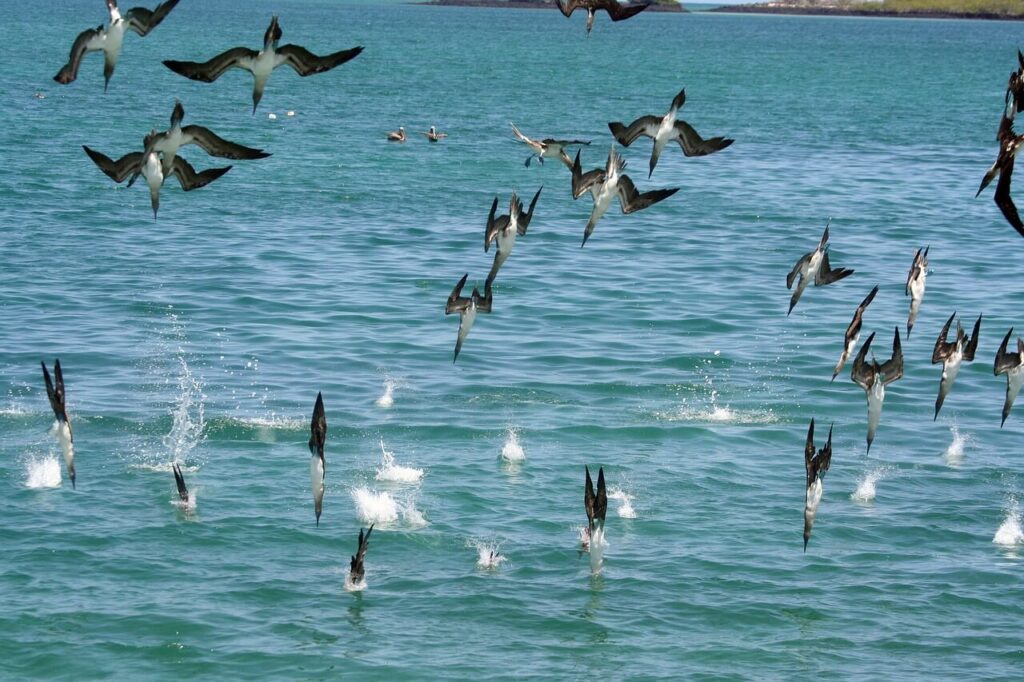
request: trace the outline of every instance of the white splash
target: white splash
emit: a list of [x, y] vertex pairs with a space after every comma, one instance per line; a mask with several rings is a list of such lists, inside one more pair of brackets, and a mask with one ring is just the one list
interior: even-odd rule
[[879, 467], [868, 472], [863, 476], [854, 492], [850, 494], [850, 499], [855, 502], [862, 503], [866, 503], [874, 501], [877, 492], [876, 487], [877, 482], [887, 476], [891, 472], [891, 467]]
[[499, 552], [500, 546], [497, 542], [487, 542], [479, 540], [471, 540], [469, 546], [477, 550], [478, 555], [476, 565], [479, 569], [493, 569], [499, 567], [507, 558]]
[[1007, 510], [1005, 518], [994, 536], [992, 542], [998, 544], [1011, 547], [1024, 543], [1024, 533], [1021, 526], [1021, 516], [1018, 501], [1011, 497]]
[[[167, 461], [168, 462], [151, 463], [145, 462], [132, 464], [129, 468], [137, 470], [165, 473], [173, 473], [173, 462]], [[189, 465], [179, 462], [178, 464], [182, 472], [187, 473], [191, 473], [198, 472], [202, 468], [198, 465]]]
[[397, 503], [389, 493], [372, 491], [366, 487], [359, 487], [351, 492], [351, 496], [356, 506], [356, 513], [359, 520], [367, 524], [371, 523], [381, 526], [386, 526], [397, 522], [399, 515], [399, 508]]
[[292, 117], [295, 116], [295, 111], [293, 110], [289, 110], [286, 114], [288, 117]]
[[501, 455], [502, 459], [507, 462], [521, 462], [525, 460], [526, 456], [519, 439], [518, 430], [511, 426], [508, 430], [508, 434], [502, 448]]
[[389, 378], [385, 380], [384, 389], [384, 393], [374, 402], [378, 407], [385, 408], [389, 408], [393, 406], [394, 402], [394, 390], [396, 387], [396, 382], [392, 379]]
[[178, 379], [179, 396], [172, 412], [173, 423], [170, 431], [163, 439], [164, 446], [171, 452], [171, 462], [183, 463], [186, 457], [202, 440], [205, 426], [202, 384], [191, 372], [184, 357], [178, 357], [181, 368], [181, 373]]
[[272, 120], [276, 120], [277, 119], [277, 115], [274, 113], [269, 113], [268, 115], [268, 119]]
[[239, 425], [253, 428], [291, 430], [300, 430], [309, 428], [309, 422], [308, 418], [287, 417], [272, 412], [265, 416], [241, 416], [235, 418]]
[[705, 379], [705, 384], [709, 390], [707, 404], [695, 407], [685, 403], [676, 410], [667, 412], [655, 412], [655, 417], [668, 421], [705, 422], [739, 424], [766, 424], [778, 421], [776, 415], [770, 410], [738, 410], [726, 405], [719, 404], [719, 392], [714, 386], [712, 378], [709, 374]]
[[617, 513], [618, 517], [632, 519], [637, 517], [634, 507], [632, 505], [634, 497], [623, 490], [618, 488], [613, 488], [607, 493], [608, 499], [617, 501], [619, 505], [617, 509]]
[[25, 464], [25, 487], [32, 489], [60, 487], [62, 482], [60, 461], [55, 457], [31, 458]]
[[382, 439], [379, 444], [382, 452], [382, 463], [381, 467], [377, 469], [375, 480], [389, 482], [415, 484], [420, 482], [425, 472], [421, 469], [398, 465], [395, 462], [393, 452], [387, 450]]
[[428, 522], [422, 512], [415, 507], [414, 501], [410, 500], [405, 503], [399, 505], [401, 514], [406, 526], [413, 528], [421, 528], [427, 526]]
[[365, 575], [357, 581], [353, 581], [351, 574], [347, 573], [345, 580], [344, 589], [349, 592], [359, 592], [364, 591], [367, 587], [367, 583], [365, 577]]
[[197, 502], [197, 493], [194, 488], [188, 490], [188, 500], [182, 500], [176, 490], [175, 491], [171, 504], [183, 511], [187, 513], [195, 511]]
[[944, 453], [944, 460], [950, 466], [957, 466], [963, 462], [965, 445], [969, 445], [971, 439], [970, 435], [965, 434], [961, 434], [957, 424], [953, 423], [950, 427], [950, 431], [952, 439]]
[[55, 419], [49, 432], [56, 437], [61, 447], [66, 467], [70, 472], [73, 466], [74, 458], [74, 447], [71, 429], [69, 423]]

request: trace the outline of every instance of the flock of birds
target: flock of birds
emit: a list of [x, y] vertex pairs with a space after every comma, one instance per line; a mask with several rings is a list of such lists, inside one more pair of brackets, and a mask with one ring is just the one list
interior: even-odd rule
[[[613, 120], [607, 124], [614, 139], [603, 167], [583, 171], [580, 148], [591, 145], [589, 140], [527, 137], [512, 123], [512, 134], [533, 151], [524, 164], [556, 158], [571, 171], [571, 194], [575, 200], [589, 192], [593, 204], [580, 246], [586, 245], [598, 222], [617, 197], [623, 214], [645, 210], [679, 192], [679, 187], [640, 192], [624, 170], [626, 166], [614, 143], [628, 147], [642, 136], [653, 139], [648, 176], [650, 180], [666, 146], [677, 143], [685, 156], [704, 156], [726, 149], [734, 140], [723, 137], [702, 138], [691, 125], [677, 116], [687, 97], [681, 89], [665, 114], [641, 116], [628, 125]], [[144, 178], [149, 187], [154, 218], [158, 212], [160, 187], [169, 176], [176, 176], [185, 191], [195, 190], [223, 176], [232, 166], [196, 170], [177, 153], [184, 146], [194, 144], [212, 156], [238, 160], [264, 159], [266, 152], [222, 139], [205, 126], [183, 125], [184, 107], [176, 100], [168, 130], [146, 134], [141, 152], [134, 151], [115, 161], [88, 147], [83, 148], [92, 161], [117, 183]], [[262, 50], [233, 47], [204, 62], [164, 60], [170, 70], [193, 80], [212, 82], [234, 67], [253, 74], [253, 114], [262, 99], [269, 76], [278, 66], [287, 65], [303, 77], [328, 71], [360, 55], [361, 46], [319, 56], [295, 44], [278, 45], [282, 34], [276, 15], [265, 32]], [[478, 314], [493, 311], [493, 281], [511, 253], [517, 237], [526, 235], [543, 188], [536, 191], [527, 209], [513, 191], [507, 214], [497, 215], [499, 197], [493, 200], [485, 225], [484, 252], [494, 243], [497, 250], [482, 293], [475, 286], [470, 295], [462, 295], [470, 274], [463, 275], [446, 300], [445, 314], [460, 313], [460, 322], [453, 357], [454, 363]], [[104, 52], [104, 90], [108, 88], [127, 30], [145, 37], [164, 20], [180, 0], [166, 0], [152, 10], [137, 7], [120, 14], [116, 0], [106, 0], [109, 23], [85, 30], [75, 39], [67, 62], [53, 79], [67, 85], [76, 79], [82, 59], [90, 52]], [[1019, 68], [1011, 74], [997, 139], [1000, 145], [997, 160], [985, 175], [978, 194], [998, 175], [995, 201], [1011, 224], [1024, 236], [1024, 228], [1009, 193], [1014, 160], [1024, 143], [1024, 136], [1013, 133], [1014, 114], [1024, 111], [1024, 54], [1018, 51]], [[891, 357], [881, 363], [868, 356], [875, 334], [871, 334], [855, 356], [850, 378], [865, 391], [868, 405], [868, 451], [874, 439], [887, 386], [901, 378], [904, 370], [900, 333], [896, 327]], [[980, 314], [969, 337], [957, 320], [955, 339], [947, 340], [956, 312], [945, 323], [933, 349], [932, 362], [944, 364], [934, 411], [936, 419], [963, 362], [973, 361], [979, 341]], [[793, 289], [788, 315], [809, 285], [822, 286], [841, 281], [853, 273], [853, 269], [831, 267], [828, 251], [828, 224], [816, 248], [800, 257], [787, 277], [787, 288]], [[588, 523], [581, 533], [581, 550], [589, 553], [593, 572], [601, 571], [607, 496], [603, 467], [599, 469], [596, 489], [585, 466], [584, 503]], [[812, 417], [805, 445], [806, 488], [803, 535], [805, 552], [822, 496], [822, 481], [832, 459], [832, 428], [823, 448], [815, 449]], [[56, 420], [54, 428], [73, 488], [76, 482], [73, 433], [67, 410], [64, 378], [59, 358], [51, 376], [45, 362], [41, 363], [48, 398]], [[321, 517], [325, 487], [327, 422], [322, 395], [318, 393], [313, 412], [309, 442], [311, 485], [317, 526]], [[1018, 337], [1016, 351], [1007, 350], [1013, 328], [1009, 329], [996, 354], [993, 373], [1008, 376], [1002, 426], [1024, 381], [1024, 340]], [[625, 6], [614, 0], [557, 0], [558, 7], [567, 18], [577, 9], [586, 9], [588, 36], [597, 10], [605, 10], [613, 21], [628, 19], [650, 6], [650, 0]], [[906, 294], [912, 298], [905, 332], [909, 338], [923, 299], [928, 268], [928, 248], [917, 250], [906, 283]], [[842, 352], [833, 372], [834, 381], [857, 346], [865, 312], [879, 290], [876, 285], [858, 306], [846, 333]], [[360, 531], [346, 584], [351, 590], [365, 587], [364, 561], [373, 525]], [[179, 465], [172, 466], [179, 497], [185, 505], [193, 501]], [[387, 134], [388, 139], [402, 143], [407, 139], [404, 127]], [[432, 127], [424, 135], [433, 143], [448, 136]], [[577, 147], [574, 159], [566, 150]], [[491, 553], [492, 565], [500, 559]]]

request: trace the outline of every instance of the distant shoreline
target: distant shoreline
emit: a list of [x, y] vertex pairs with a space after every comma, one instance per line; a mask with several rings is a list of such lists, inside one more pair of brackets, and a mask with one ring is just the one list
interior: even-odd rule
[[1010, 15], [982, 12], [966, 12], [962, 13], [930, 10], [911, 11], [869, 10], [844, 7], [814, 7], [799, 5], [789, 5], [759, 3], [755, 4], [725, 5], [705, 10], [716, 13], [775, 14], [813, 16], [844, 16], [906, 18], [961, 19], [996, 20], [1017, 21], [1024, 20], [1024, 15]]
[[[545, 2], [540, 2], [528, 0], [427, 0], [422, 2], [415, 2], [414, 4], [433, 6], [450, 6], [525, 9], [557, 9], [555, 1]], [[689, 12], [680, 4], [655, 4], [649, 6], [645, 11], [650, 12], [665, 12], [682, 13]]]

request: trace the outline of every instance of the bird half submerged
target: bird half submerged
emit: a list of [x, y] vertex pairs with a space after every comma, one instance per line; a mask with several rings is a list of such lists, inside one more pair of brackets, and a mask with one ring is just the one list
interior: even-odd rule
[[249, 71], [255, 77], [252, 96], [254, 114], [263, 94], [268, 79], [273, 70], [283, 65], [289, 66], [300, 76], [304, 77], [328, 71], [358, 56], [364, 48], [359, 46], [325, 55], [319, 56], [300, 46], [292, 44], [278, 45], [282, 33], [276, 14], [265, 32], [263, 49], [259, 51], [244, 47], [232, 48], [204, 62], [196, 62], [169, 60], [163, 62], [169, 69], [192, 80], [212, 83], [232, 67]]
[[171, 10], [178, 4], [179, 0], [168, 0], [160, 4], [152, 11], [142, 7], [136, 7], [129, 10], [122, 16], [118, 8], [116, 0], [106, 0], [109, 16], [109, 24], [105, 27], [101, 25], [94, 29], [87, 29], [78, 35], [71, 48], [68, 61], [53, 78], [59, 84], [69, 84], [76, 80], [81, 61], [86, 54], [95, 51], [104, 51], [104, 91], [106, 92], [120, 53], [126, 31], [130, 30], [143, 37], [159, 25]]
[[881, 365], [873, 358], [869, 364], [866, 358], [875, 334], [871, 334], [860, 350], [854, 362], [851, 374], [851, 379], [865, 390], [868, 406], [867, 452], [869, 452], [876, 432], [885, 395], [885, 386], [902, 378], [904, 365], [898, 328], [895, 328], [892, 357]]
[[1005, 336], [997, 352], [993, 368], [993, 375], [1006, 374], [1007, 380], [1006, 396], [1002, 410], [1001, 429], [1009, 414], [1014, 401], [1024, 382], [1024, 341], [1018, 336], [1017, 343], [1017, 348], [1015, 352], [1008, 352], [1008, 343], [1013, 331], [1012, 326]]
[[353, 591], [365, 589], [365, 570], [364, 561], [368, 546], [368, 541], [375, 524], [371, 524], [365, 533], [362, 528], [360, 530], [356, 555], [351, 555], [350, 564], [350, 570], [346, 580], [346, 588]]
[[710, 155], [732, 144], [734, 140], [722, 137], [703, 139], [689, 123], [676, 117], [678, 112], [685, 102], [685, 88], [674, 98], [667, 113], [662, 116], [647, 115], [634, 120], [628, 127], [619, 122], [609, 122], [608, 127], [618, 142], [625, 147], [630, 146], [639, 136], [646, 136], [653, 139], [653, 147], [649, 165], [649, 179], [653, 173], [661, 153], [669, 142], [677, 142], [686, 157]]
[[973, 361], [978, 343], [982, 317], [979, 315], [969, 339], [958, 321], [956, 337], [952, 342], [947, 341], [948, 332], [956, 315], [955, 311], [947, 321], [940, 332], [935, 344], [931, 360], [932, 364], [943, 363], [943, 370], [941, 375], [939, 392], [935, 404], [933, 420], [936, 419], [945, 399], [952, 387], [963, 361]]
[[581, 167], [579, 150], [575, 158], [572, 170], [572, 193], [575, 200], [590, 190], [594, 204], [591, 215], [586, 226], [581, 247], [585, 245], [596, 226], [597, 221], [601, 218], [610, 206], [614, 198], [618, 197], [623, 214], [628, 214], [642, 210], [675, 194], [679, 188], [653, 190], [642, 193], [638, 192], [630, 177], [622, 172], [626, 164], [616, 151], [613, 143], [609, 152], [605, 168], [597, 168], [584, 173]]
[[584, 500], [588, 523], [586, 531], [586, 536], [583, 542], [583, 549], [589, 551], [592, 571], [596, 573], [600, 571], [603, 560], [603, 549], [605, 545], [604, 530], [608, 501], [603, 471], [603, 467], [599, 468], [597, 487], [596, 491], [588, 468], [585, 464], [585, 495]]
[[828, 250], [829, 230], [830, 220], [826, 226], [818, 246], [814, 251], [804, 254], [796, 263], [787, 277], [787, 289], [792, 289], [794, 282], [799, 274], [799, 281], [796, 289], [792, 295], [787, 315], [791, 313], [803, 292], [812, 280], [816, 286], [822, 286], [836, 282], [852, 274], [855, 270], [843, 268], [831, 269], [829, 261]]
[[823, 478], [830, 465], [832, 453], [832, 429], [831, 425], [826, 445], [816, 452], [814, 442], [814, 419], [812, 418], [808, 431], [805, 448], [805, 461], [806, 483], [803, 540], [805, 553], [823, 492]]
[[54, 363], [54, 379], [52, 380], [44, 361], [41, 363], [48, 399], [55, 416], [54, 431], [60, 443], [69, 477], [75, 490], [76, 472], [74, 461], [74, 449], [72, 429], [66, 408], [66, 396], [64, 380], [59, 359]]
[[317, 527], [322, 511], [322, 504], [325, 488], [325, 458], [324, 449], [326, 437], [327, 426], [322, 396], [318, 391], [311, 422], [311, 434], [308, 444], [311, 455], [310, 469], [311, 485]]

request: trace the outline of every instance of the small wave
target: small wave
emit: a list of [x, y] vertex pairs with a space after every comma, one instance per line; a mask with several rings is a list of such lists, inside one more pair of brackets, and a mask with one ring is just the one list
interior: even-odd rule
[[382, 466], [376, 470], [376, 480], [381, 481], [400, 483], [419, 483], [423, 477], [424, 471], [416, 468], [403, 466], [395, 464], [394, 458], [394, 454], [386, 449], [384, 442], [381, 439], [380, 446], [382, 453]]
[[1007, 509], [1006, 516], [993, 538], [992, 542], [1001, 545], [1011, 547], [1024, 543], [1024, 531], [1021, 526], [1021, 515], [1018, 502], [1012, 498]]
[[850, 495], [850, 499], [856, 502], [865, 503], [874, 501], [877, 493], [876, 486], [877, 482], [887, 476], [891, 472], [891, 467], [880, 467], [867, 472], [860, 481], [855, 491]]
[[[169, 461], [167, 462], [154, 463], [142, 462], [129, 465], [129, 468], [137, 470], [165, 473], [173, 473], [173, 462]], [[198, 472], [202, 468], [198, 465], [187, 465], [182, 462], [177, 462], [182, 472], [189, 473]]]
[[957, 466], [962, 463], [964, 456], [964, 452], [965, 446], [969, 445], [972, 439], [969, 435], [961, 433], [956, 422], [950, 425], [951, 441], [944, 453], [944, 459], [949, 466]]
[[62, 486], [62, 475], [60, 462], [57, 457], [30, 458], [25, 464], [25, 487], [32, 489], [53, 488]]
[[518, 430], [514, 428], [510, 427], [505, 441], [502, 448], [501, 455], [502, 459], [507, 462], [521, 462], [525, 460], [526, 456], [519, 440]]
[[172, 505], [185, 512], [190, 513], [195, 511], [197, 502], [197, 493], [195, 489], [190, 489], [188, 492], [188, 500], [182, 500], [175, 489], [174, 496], [171, 502]]
[[376, 399], [375, 403], [378, 407], [385, 408], [389, 408], [393, 406], [394, 402], [394, 390], [396, 387], [396, 382], [389, 378], [385, 380], [384, 389], [384, 393]]
[[500, 544], [496, 542], [487, 542], [479, 540], [473, 540], [468, 544], [471, 548], [476, 549], [478, 554], [477, 559], [476, 566], [481, 569], [493, 569], [499, 567], [506, 559], [505, 555], [500, 554]]
[[618, 501], [620, 506], [616, 509], [618, 517], [632, 519], [637, 517], [634, 507], [632, 505], [634, 497], [623, 490], [618, 488], [612, 488], [608, 493], [608, 499]]

